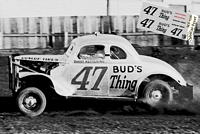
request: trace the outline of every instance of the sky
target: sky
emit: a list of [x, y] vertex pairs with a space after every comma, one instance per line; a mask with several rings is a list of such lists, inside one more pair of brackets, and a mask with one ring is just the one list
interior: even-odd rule
[[[84, 14], [88, 15], [99, 14], [106, 14], [106, 1], [104, 0], [99, 0], [97, 5], [96, 0], [86, 0], [82, 1], [72, 0], [1, 0], [0, 3], [0, 16], [3, 17], [34, 17], [53, 16], [68, 16], [69, 14], [73, 16], [73, 15], [80, 14], [80, 15]], [[86, 4], [89, 3], [90, 3], [90, 5]]]
[[[39, 17], [60, 16], [103, 16], [107, 15], [107, 0], [0, 0], [0, 16], [1, 18], [5, 18], [10, 17], [8, 18], [17, 17]], [[139, 15], [144, 0], [110, 0], [110, 15]], [[161, 5], [167, 7], [166, 3], [161, 3]]]

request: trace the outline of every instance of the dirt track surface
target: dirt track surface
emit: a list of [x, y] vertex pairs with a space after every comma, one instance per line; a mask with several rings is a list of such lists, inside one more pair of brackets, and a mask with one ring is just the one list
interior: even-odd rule
[[66, 101], [61, 100], [52, 102], [45, 112], [41, 115], [33, 118], [27, 117], [19, 113], [13, 102], [12, 98], [0, 98], [0, 105], [3, 107], [0, 110], [0, 134], [166, 134], [170, 133], [187, 134], [196, 134], [200, 133], [200, 114], [196, 111], [192, 111], [189, 109], [180, 108], [176, 107], [167, 108], [163, 108], [159, 110], [151, 109], [145, 105], [140, 105], [138, 106], [134, 105], [130, 106], [134, 102], [109, 101], [90, 100], [83, 100], [79, 99]]
[[107, 134], [128, 134], [126, 133], [135, 134], [143, 133], [156, 134], [172, 133], [189, 134], [200, 133], [200, 117], [186, 116], [166, 116], [161, 115], [157, 116], [132, 116], [110, 115], [98, 115], [100, 116], [89, 115], [85, 116], [81, 115], [77, 116], [69, 115], [64, 112], [53, 112], [49, 113], [44, 113], [41, 117], [31, 118], [21, 116], [17, 113], [11, 114], [5, 113], [0, 115], [1, 124], [1, 128], [0, 133], [9, 133], [32, 134], [65, 134], [69, 133], [84, 134], [94, 134], [92, 133], [100, 134], [98, 133]]

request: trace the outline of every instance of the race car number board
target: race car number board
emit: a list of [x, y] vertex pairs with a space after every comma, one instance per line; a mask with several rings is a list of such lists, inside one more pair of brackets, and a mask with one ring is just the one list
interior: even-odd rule
[[144, 2], [142, 8], [139, 18], [137, 26], [137, 28], [140, 28], [149, 31], [155, 32], [157, 33], [166, 35], [181, 39], [186, 40], [192, 41], [193, 39], [193, 34], [195, 27], [196, 24], [198, 20], [198, 16], [196, 15], [183, 12], [159, 6]]

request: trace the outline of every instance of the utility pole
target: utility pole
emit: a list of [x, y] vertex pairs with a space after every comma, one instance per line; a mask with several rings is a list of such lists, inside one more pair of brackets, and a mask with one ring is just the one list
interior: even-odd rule
[[107, 14], [105, 24], [106, 27], [104, 27], [105, 29], [104, 28], [105, 33], [111, 33], [112, 31], [112, 17], [110, 15], [110, 0], [107, 0]]
[[109, 10], [110, 6], [110, 0], [107, 0], [107, 16], [109, 16], [110, 12], [110, 8]]

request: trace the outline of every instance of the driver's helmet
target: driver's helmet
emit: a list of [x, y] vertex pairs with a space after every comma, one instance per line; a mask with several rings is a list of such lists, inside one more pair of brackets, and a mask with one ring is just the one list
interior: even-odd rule
[[98, 50], [96, 54], [97, 57], [100, 58], [104, 58], [105, 56], [104, 51], [102, 50]]
[[104, 50], [104, 46], [97, 46], [99, 45], [95, 46], [96, 53], [95, 56], [97, 58], [104, 58], [105, 56]]
[[120, 53], [118, 48], [116, 47], [111, 47], [111, 51], [115, 53], [115, 54], [119, 54]]

